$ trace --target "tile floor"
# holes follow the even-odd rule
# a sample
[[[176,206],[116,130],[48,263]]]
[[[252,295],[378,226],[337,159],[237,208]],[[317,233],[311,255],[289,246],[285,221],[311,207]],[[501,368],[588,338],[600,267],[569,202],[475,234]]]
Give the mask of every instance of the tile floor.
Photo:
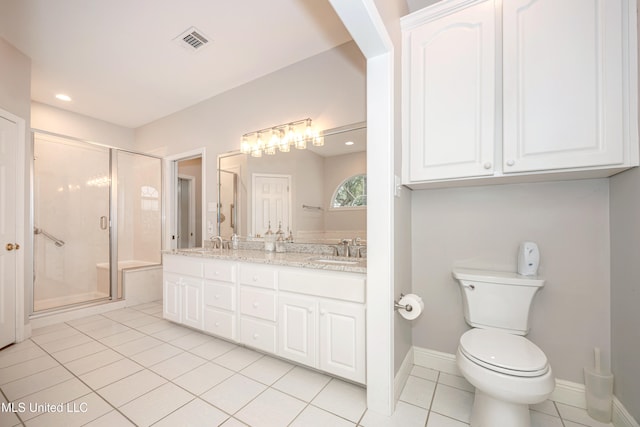
[[[161,318],[162,307],[160,301],[80,319],[34,330],[31,339],[0,351],[0,426],[93,426],[117,427],[122,426],[253,426],[257,427],[376,426],[467,427],[474,390],[463,378],[415,366],[404,388],[393,417],[384,417],[366,410],[365,390],[360,387],[168,322]],[[548,401],[534,407],[532,413],[533,427],[599,427],[604,425],[590,419],[584,410]]]

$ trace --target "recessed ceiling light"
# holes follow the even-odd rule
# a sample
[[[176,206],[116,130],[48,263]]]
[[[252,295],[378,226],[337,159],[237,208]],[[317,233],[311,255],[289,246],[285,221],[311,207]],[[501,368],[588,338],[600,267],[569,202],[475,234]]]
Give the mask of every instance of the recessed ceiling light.
[[[346,144],[345,145],[349,146],[354,145],[354,142],[352,141],[348,141],[344,143]]]
[[[68,102],[72,100],[71,97],[65,94],[56,94],[55,97],[60,100]]]

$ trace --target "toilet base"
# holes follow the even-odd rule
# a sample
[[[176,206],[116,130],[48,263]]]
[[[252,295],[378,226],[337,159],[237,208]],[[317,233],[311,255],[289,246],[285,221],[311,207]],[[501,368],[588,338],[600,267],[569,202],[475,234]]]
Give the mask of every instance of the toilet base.
[[[529,409],[529,405],[514,403],[496,399],[476,388],[474,401],[470,423],[471,427],[530,427],[531,423]]]

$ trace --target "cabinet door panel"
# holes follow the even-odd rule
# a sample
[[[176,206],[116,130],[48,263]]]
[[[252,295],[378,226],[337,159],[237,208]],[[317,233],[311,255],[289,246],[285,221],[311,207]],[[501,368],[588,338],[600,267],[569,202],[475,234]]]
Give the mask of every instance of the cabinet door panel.
[[[514,0],[503,3],[504,160],[504,173],[621,164],[624,160],[623,80],[622,25],[622,0]]]
[[[416,181],[487,175],[493,174],[495,126],[495,12],[493,1],[486,1],[428,22],[412,31],[410,37],[410,92],[409,145],[410,181]]]
[[[181,294],[181,284],[179,276],[164,272],[163,277],[163,317],[168,320],[175,322],[180,323],[181,319],[181,307],[182,303]]]
[[[320,328],[320,369],[348,379],[362,383],[365,383],[365,311],[363,305],[339,302],[320,301]]]
[[[279,337],[280,335],[278,354],[283,357],[306,365],[316,367],[317,360],[316,353],[316,328],[317,304],[315,298],[310,298],[281,294],[279,297]]]
[[[184,325],[199,329],[203,329],[203,321],[202,317],[203,301],[202,297],[203,289],[203,281],[187,278],[183,278],[182,303],[182,322]]]

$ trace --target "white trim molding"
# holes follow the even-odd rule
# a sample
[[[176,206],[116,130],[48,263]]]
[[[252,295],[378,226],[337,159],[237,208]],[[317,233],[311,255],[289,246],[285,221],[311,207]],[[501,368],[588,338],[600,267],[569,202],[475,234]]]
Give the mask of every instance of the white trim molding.
[[[455,375],[462,376],[457,367],[455,355],[413,346],[413,360],[415,365]],[[549,399],[559,403],[586,409],[585,385],[564,380],[556,379],[556,385],[555,389]],[[638,423],[629,413],[621,402],[614,395],[613,400],[613,405],[612,424],[616,427],[640,427]]]

